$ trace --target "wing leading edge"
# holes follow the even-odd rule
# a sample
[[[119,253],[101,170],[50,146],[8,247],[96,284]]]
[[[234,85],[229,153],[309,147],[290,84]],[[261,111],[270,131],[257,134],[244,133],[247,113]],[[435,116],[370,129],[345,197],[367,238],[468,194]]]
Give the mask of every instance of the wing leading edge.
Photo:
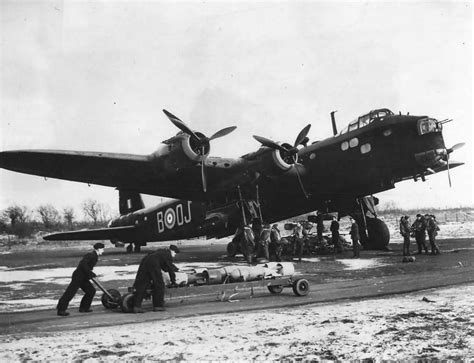
[[[47,235],[43,237],[46,240],[51,240],[56,241],[61,240],[107,240],[112,239],[127,240],[133,237],[135,232],[136,228],[135,226],[127,226],[121,227],[108,228],[85,230],[64,232]]]
[[[46,150],[19,150],[17,151],[6,151],[0,153],[0,167],[6,169],[22,173],[73,181],[95,184],[126,189],[146,187],[146,182],[153,176],[152,164],[148,156],[124,154],[93,152]],[[136,185],[141,183],[145,185]]]

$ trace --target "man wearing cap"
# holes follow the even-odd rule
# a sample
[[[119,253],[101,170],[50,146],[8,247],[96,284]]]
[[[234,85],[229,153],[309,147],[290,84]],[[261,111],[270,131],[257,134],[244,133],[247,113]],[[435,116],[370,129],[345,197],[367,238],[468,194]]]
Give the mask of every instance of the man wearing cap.
[[[175,272],[179,269],[174,265],[172,261],[176,254],[180,252],[177,246],[172,245],[167,249],[161,249],[151,253],[143,258],[139,266],[134,284],[135,291],[134,294],[134,302],[133,313],[142,313],[145,311],[140,307],[145,296],[146,290],[151,282],[152,288],[152,293],[153,311],[165,311],[164,298],[165,286],[162,275],[162,270],[169,273],[171,284],[176,287],[176,279]]]
[[[84,313],[93,312],[90,308],[92,301],[96,291],[89,280],[97,275],[92,271],[98,260],[98,256],[102,255],[105,247],[103,243],[95,243],[93,251],[88,253],[82,258],[72,276],[72,280],[64,293],[57,303],[57,315],[62,316],[68,316],[67,308],[69,303],[75,295],[78,289],[81,288],[85,294],[80,302],[79,312]]]

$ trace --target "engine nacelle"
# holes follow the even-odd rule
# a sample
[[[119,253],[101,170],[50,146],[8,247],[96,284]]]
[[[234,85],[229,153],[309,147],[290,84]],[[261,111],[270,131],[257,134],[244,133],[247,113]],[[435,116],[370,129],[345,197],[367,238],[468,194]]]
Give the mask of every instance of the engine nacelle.
[[[165,168],[169,168],[174,170],[195,165],[201,162],[203,155],[207,157],[210,151],[210,147],[209,142],[201,143],[197,140],[182,132],[180,132],[175,136],[167,140],[163,141],[159,148],[150,156],[153,158]],[[205,138],[203,134],[198,132],[194,132],[197,136]]]
[[[275,149],[265,148],[261,148],[254,157],[259,160],[258,167],[258,171],[263,174],[268,176],[279,175],[289,172],[292,169],[295,162],[295,158],[292,156],[285,156],[282,151]],[[283,147],[287,147],[291,148],[291,146],[287,144],[282,144]],[[296,161],[298,160],[296,155]]]

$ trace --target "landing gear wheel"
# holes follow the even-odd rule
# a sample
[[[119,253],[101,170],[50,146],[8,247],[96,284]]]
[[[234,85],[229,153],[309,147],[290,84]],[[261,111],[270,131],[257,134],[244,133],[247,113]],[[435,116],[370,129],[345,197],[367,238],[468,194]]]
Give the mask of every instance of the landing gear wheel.
[[[279,285],[271,285],[267,286],[268,290],[273,294],[280,294],[283,290],[283,286]]]
[[[134,248],[134,252],[137,253],[139,253],[141,250],[141,245],[139,244],[135,244]]]
[[[237,253],[238,249],[237,244],[233,242],[229,242],[227,246],[227,253],[228,257],[235,257],[235,256]]]
[[[390,233],[388,228],[386,224],[381,220],[377,218],[367,218],[367,228],[369,233],[368,248],[378,250],[386,250],[390,240]]]
[[[122,312],[126,313],[130,313],[133,312],[133,300],[134,296],[132,293],[128,293],[123,296],[121,304],[121,308]]]
[[[298,296],[306,296],[309,292],[309,284],[308,280],[304,279],[298,279],[294,281],[292,286],[294,294]]]
[[[130,243],[127,247],[126,249],[127,253],[132,253],[133,251],[133,244]]]
[[[120,292],[114,289],[110,289],[106,291],[112,296],[112,300],[107,294],[104,293],[101,298],[101,301],[104,307],[108,309],[116,308],[120,306],[121,300],[121,296]]]

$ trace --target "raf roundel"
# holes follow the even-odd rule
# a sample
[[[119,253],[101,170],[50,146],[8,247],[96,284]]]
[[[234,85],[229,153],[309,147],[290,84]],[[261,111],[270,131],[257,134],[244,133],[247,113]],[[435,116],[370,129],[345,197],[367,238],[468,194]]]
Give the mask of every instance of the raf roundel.
[[[175,225],[176,221],[176,216],[175,211],[171,208],[170,208],[166,210],[165,215],[165,224],[168,229],[172,229]]]

